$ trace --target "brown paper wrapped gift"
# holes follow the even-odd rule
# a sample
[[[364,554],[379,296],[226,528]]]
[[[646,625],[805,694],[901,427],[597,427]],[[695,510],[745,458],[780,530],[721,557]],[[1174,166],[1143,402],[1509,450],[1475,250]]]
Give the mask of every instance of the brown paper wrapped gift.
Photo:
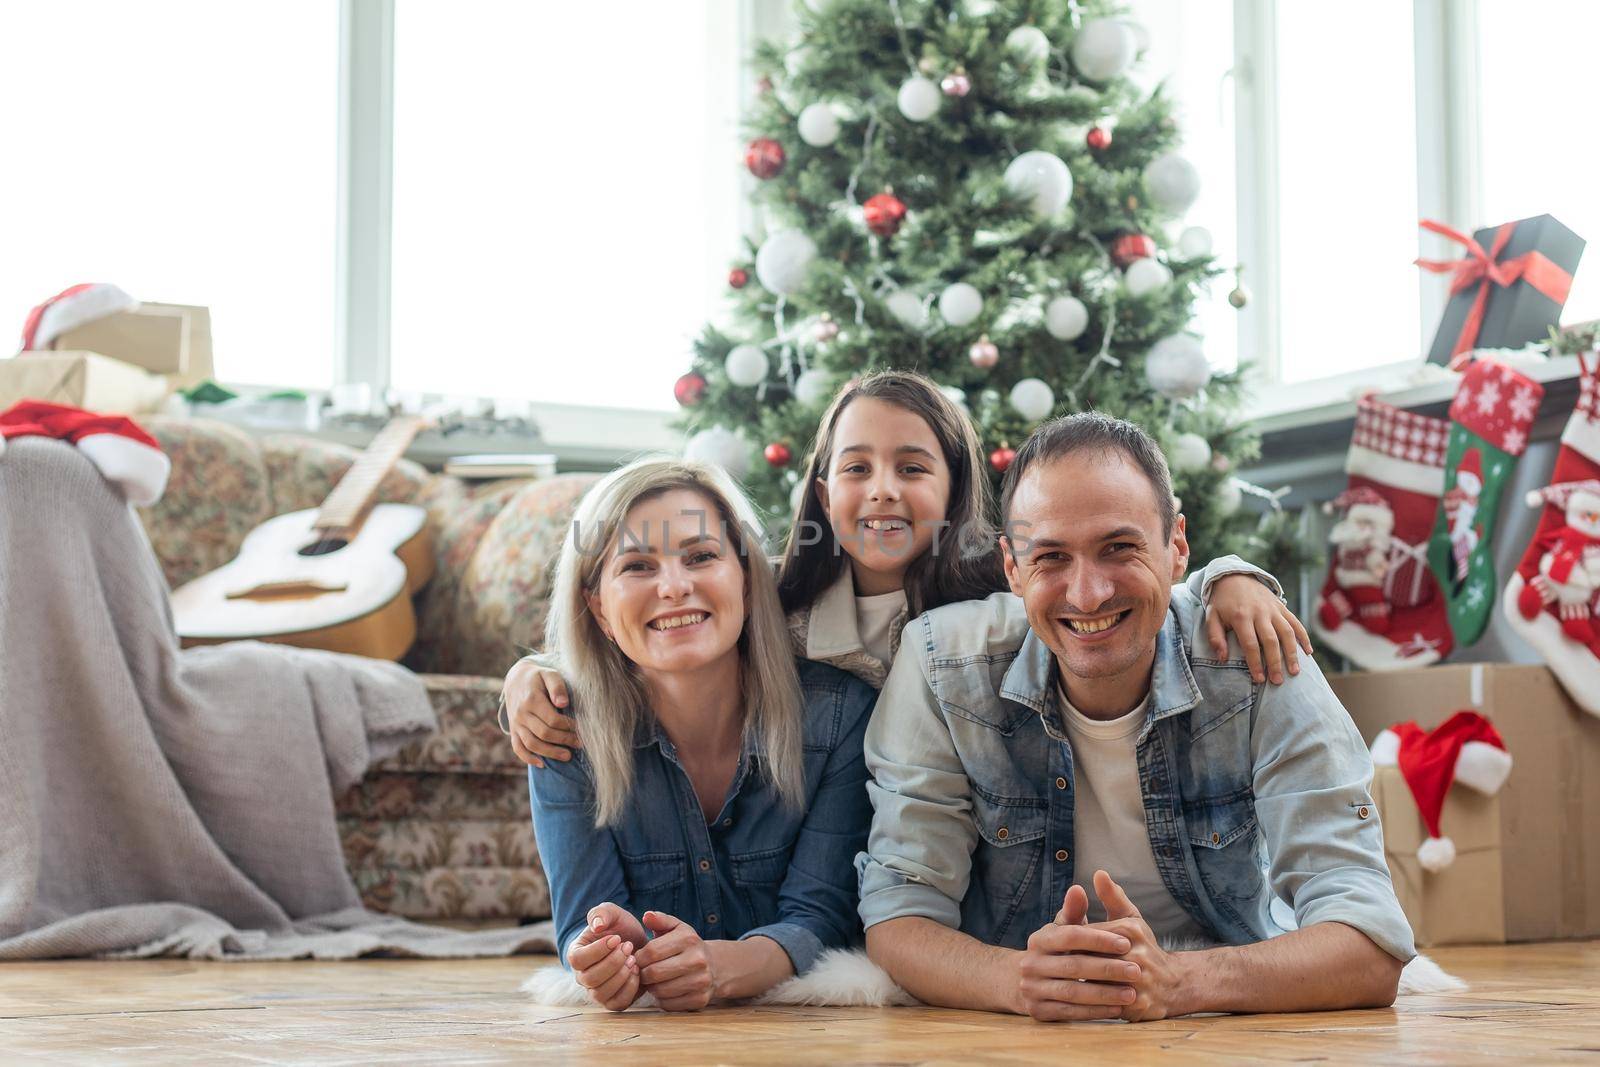
[[[36,400],[82,408],[103,414],[137,414],[155,410],[167,394],[167,381],[140,368],[91,352],[31,352],[8,359],[0,359],[0,411],[21,400]]]
[[[1419,946],[1504,942],[1505,930],[1499,795],[1489,797],[1461,785],[1447,792],[1440,825],[1456,847],[1456,859],[1439,871],[1425,871],[1416,853],[1428,835],[1407,783],[1396,766],[1384,766],[1377,768],[1372,791],[1382,822],[1386,858],[1397,896]]]
[[[51,350],[95,352],[167,377],[176,387],[186,387],[213,376],[210,317],[207,307],[144,302],[134,308],[102,317],[62,333],[51,345]]]
[[[1384,727],[1410,719],[1429,730],[1462,707],[1476,710],[1494,722],[1515,762],[1510,776],[1498,797],[1505,939],[1514,942],[1600,936],[1600,795],[1600,719],[1582,712],[1543,665],[1465,664],[1401,671],[1330,676],[1329,681],[1368,744]]]

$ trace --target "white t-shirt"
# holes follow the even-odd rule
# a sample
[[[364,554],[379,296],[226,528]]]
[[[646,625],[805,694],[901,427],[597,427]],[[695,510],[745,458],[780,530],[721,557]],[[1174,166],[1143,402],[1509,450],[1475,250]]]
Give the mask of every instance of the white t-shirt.
[[[907,606],[906,592],[902,589],[878,595],[855,597],[858,633],[864,649],[887,666],[892,662],[890,651],[892,622]]]
[[[1096,869],[1105,869],[1122,887],[1158,938],[1207,939],[1211,936],[1188,915],[1168,891],[1157,870],[1146,826],[1136,744],[1146,719],[1148,697],[1128,713],[1114,720],[1094,720],[1070,705],[1063,690],[1057,688],[1063,723],[1073,752],[1075,805],[1074,814],[1074,882],[1087,890],[1090,922],[1105,921],[1105,911],[1094,890],[1093,876]]]

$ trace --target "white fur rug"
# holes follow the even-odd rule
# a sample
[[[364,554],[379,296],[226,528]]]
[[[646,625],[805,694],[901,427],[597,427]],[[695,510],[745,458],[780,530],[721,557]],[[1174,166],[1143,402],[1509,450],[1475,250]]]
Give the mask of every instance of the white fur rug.
[[[825,951],[811,971],[783,982],[751,1002],[760,1005],[828,1006],[916,1006],[919,1002],[892,981],[886,972],[868,958],[863,950],[833,950]],[[552,964],[532,974],[520,988],[538,1005],[556,1007],[593,1007],[587,993],[564,968]],[[1443,970],[1430,958],[1419,954],[1403,970],[1399,985],[1399,994],[1436,994],[1467,989],[1467,983]],[[646,993],[629,1010],[655,1009],[655,999]]]

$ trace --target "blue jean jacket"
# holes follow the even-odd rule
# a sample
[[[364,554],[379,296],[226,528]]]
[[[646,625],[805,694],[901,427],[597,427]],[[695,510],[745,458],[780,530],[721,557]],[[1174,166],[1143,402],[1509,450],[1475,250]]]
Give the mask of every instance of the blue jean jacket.
[[[565,965],[569,942],[583,929],[589,909],[608,900],[638,917],[648,910],[668,913],[691,925],[706,941],[767,936],[784,948],[798,975],[809,968],[823,949],[858,943],[857,882],[851,860],[864,847],[871,816],[863,757],[863,736],[876,694],[871,688],[836,668],[799,660],[803,713],[804,807],[787,809],[759,767],[762,756],[748,738],[724,807],[709,824],[671,742],[653,721],[636,738],[633,786],[622,818],[605,829],[594,826],[594,791],[589,764],[581,749],[568,764],[556,760],[529,774],[535,833],[550,886],[558,949]]]
[[[1159,875],[1177,903],[1222,943],[1247,944],[1285,932],[1268,913],[1273,894],[1292,906],[1299,927],[1333,920],[1357,928],[1391,956],[1408,961],[1415,953],[1411,930],[1395,896],[1384,857],[1378,814],[1370,796],[1371,760],[1351,720],[1310,658],[1281,686],[1255,686],[1235,643],[1224,662],[1211,658],[1199,600],[1186,589],[1173,589],[1170,612],[1157,640],[1148,719],[1136,741],[1147,828]],[[1058,724],[1054,656],[1029,627],[1021,600],[1009,593],[936,609],[909,624],[865,740],[875,814],[868,849],[858,859],[864,925],[907,916],[924,916],[991,944],[1021,949],[1031,933],[1051,921],[1074,877],[1074,790],[1071,746]]]

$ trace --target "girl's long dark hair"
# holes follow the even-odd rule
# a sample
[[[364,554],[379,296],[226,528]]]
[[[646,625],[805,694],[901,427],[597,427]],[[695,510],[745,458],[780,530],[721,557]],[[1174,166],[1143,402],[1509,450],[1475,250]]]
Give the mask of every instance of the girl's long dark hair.
[[[937,530],[929,550],[909,564],[904,581],[910,614],[915,615],[950,602],[983,598],[1006,587],[994,523],[992,495],[976,430],[967,415],[927,376],[903,371],[881,371],[862,378],[838,394],[823,416],[802,473],[805,489],[785,547],[779,573],[779,595],[785,612],[810,605],[840,576],[849,559],[837,540],[817,491],[817,479],[825,479],[834,448],[837,422],[845,409],[857,399],[869,398],[892,404],[921,417],[939,442],[951,479],[945,526]]]

